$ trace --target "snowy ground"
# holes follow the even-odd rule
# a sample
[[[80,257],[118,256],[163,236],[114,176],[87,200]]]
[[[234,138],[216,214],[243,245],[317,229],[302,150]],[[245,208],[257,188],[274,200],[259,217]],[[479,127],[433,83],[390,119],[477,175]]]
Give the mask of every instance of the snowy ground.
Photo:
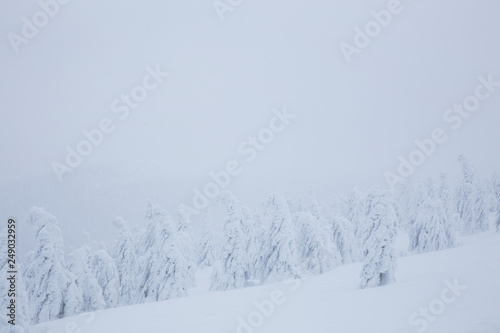
[[[226,292],[208,292],[209,269],[199,273],[199,285],[185,298],[113,309],[68,318],[38,325],[31,330],[35,333],[89,332],[98,333],[121,332],[204,332],[208,333],[239,332],[299,333],[310,332],[402,333],[423,332],[448,333],[468,332],[500,333],[500,233],[487,233],[461,239],[461,245],[453,249],[399,258],[396,283],[389,286],[362,290],[358,289],[358,278],[361,268],[361,264],[353,264],[340,267],[328,273],[303,280],[255,287]],[[259,313],[254,302],[260,302],[263,310]],[[460,289],[450,288],[449,284],[458,284]],[[278,303],[270,306],[271,301]]]

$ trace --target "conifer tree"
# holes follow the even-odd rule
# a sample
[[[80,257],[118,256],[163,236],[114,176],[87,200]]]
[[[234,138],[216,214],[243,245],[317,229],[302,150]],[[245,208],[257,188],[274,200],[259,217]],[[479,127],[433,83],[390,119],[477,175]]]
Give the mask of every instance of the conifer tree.
[[[279,281],[291,278],[296,278],[300,277],[299,260],[299,255],[296,242],[296,234],[295,230],[286,200],[283,194],[278,192],[270,196],[266,204],[265,211],[265,216],[266,222],[271,226],[270,230],[270,234],[263,251],[265,256],[263,263],[262,281],[268,282]]]
[[[138,301],[139,295],[138,291],[139,285],[140,270],[138,263],[138,259],[135,252],[135,243],[127,222],[120,217],[115,217],[113,220],[113,224],[118,231],[119,235],[115,248],[114,259],[118,273],[120,290],[119,291],[119,304],[124,305],[129,305],[134,304]]]
[[[248,283],[249,273],[249,261],[245,246],[247,243],[247,238],[243,230],[243,214],[241,202],[229,191],[222,191],[218,199],[226,209],[226,221],[224,225],[224,238],[222,250],[219,259],[214,266],[211,281],[211,290],[221,291],[246,287]]]
[[[66,267],[63,241],[56,217],[41,208],[34,207],[29,211],[28,223],[34,227],[35,241],[35,249],[28,254],[28,261],[23,273],[23,278],[25,282],[31,313],[31,323],[34,324],[78,314],[82,311],[82,295],[76,284],[76,278]]]
[[[293,218],[300,231],[300,236],[298,242],[302,265],[305,270],[313,274],[321,274],[332,269],[340,263],[341,259],[332,241],[331,237],[326,230],[326,226],[322,225],[322,220],[319,220],[309,212],[299,212],[294,214]]]
[[[396,235],[396,231],[397,221],[393,206],[392,199],[389,194],[376,189],[371,189],[368,194],[369,200],[367,204],[368,208],[366,222],[368,227],[366,233],[367,237],[366,244],[364,251],[365,260],[361,274],[361,288],[381,286],[391,283],[395,281],[395,271],[397,264],[397,260],[394,251],[394,239]]]

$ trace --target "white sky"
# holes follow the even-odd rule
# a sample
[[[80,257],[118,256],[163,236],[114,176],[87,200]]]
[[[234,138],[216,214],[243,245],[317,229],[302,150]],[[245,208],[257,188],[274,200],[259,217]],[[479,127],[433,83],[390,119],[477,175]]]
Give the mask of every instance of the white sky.
[[[500,89],[454,132],[442,119],[443,111],[474,92],[478,76],[491,74],[500,82],[500,2],[493,0],[480,1],[447,0],[438,2],[401,0],[403,10],[349,65],[338,47],[342,41],[352,43],[355,26],[363,27],[371,19],[369,11],[387,8],[388,1],[310,1],[280,0],[269,2],[245,1],[220,21],[210,1],[73,1],[62,8],[17,55],[10,46],[7,35],[10,31],[20,34],[23,16],[30,17],[40,9],[35,1],[3,1],[0,16],[0,68],[2,87],[0,91],[0,155],[0,177],[5,199],[14,191],[15,198],[2,203],[2,215],[24,216],[32,205],[43,205],[70,226],[70,213],[79,207],[87,219],[109,224],[109,211],[101,208],[109,201],[116,201],[116,212],[132,219],[142,214],[146,199],[152,198],[167,206],[190,201],[193,187],[203,187],[208,180],[208,172],[221,170],[229,160],[245,161],[235,150],[243,140],[268,125],[273,109],[285,107],[298,117],[252,163],[244,163],[242,174],[234,178],[230,188],[239,197],[255,204],[270,192],[280,190],[291,196],[306,194],[308,185],[313,185],[323,198],[347,192],[352,185],[385,185],[384,171],[396,171],[399,155],[407,156],[415,147],[413,140],[427,138],[435,127],[443,127],[450,137],[414,174],[415,181],[446,171],[454,178],[458,173],[457,155],[464,152],[485,177],[500,166],[500,142],[499,125]],[[81,130],[94,128],[105,117],[112,119],[117,128],[60,184],[51,169],[52,161],[64,162],[66,145],[73,147],[83,138]],[[110,109],[111,102],[141,82],[147,67],[157,65],[171,74],[126,120],[122,121]],[[90,167],[105,170],[96,188],[82,190]],[[118,187],[132,181],[140,183],[140,192],[125,195],[135,203],[120,198]],[[155,188],[159,183],[142,181],[156,177],[165,179],[166,187]],[[32,177],[45,177],[40,185],[21,186],[33,183]]]

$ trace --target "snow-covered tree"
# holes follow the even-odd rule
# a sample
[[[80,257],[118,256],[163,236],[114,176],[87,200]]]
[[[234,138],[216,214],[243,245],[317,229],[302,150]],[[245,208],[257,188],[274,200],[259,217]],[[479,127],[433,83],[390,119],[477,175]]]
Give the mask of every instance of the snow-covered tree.
[[[195,277],[197,267],[196,252],[196,248],[195,243],[193,239],[193,235],[190,218],[190,213],[186,209],[184,205],[180,205],[178,208],[178,226],[176,234],[177,240],[178,240],[179,252],[182,255],[187,266],[187,279],[188,287],[192,287],[196,286],[196,282]]]
[[[185,249],[179,245],[176,233],[175,223],[167,212],[160,207],[155,205],[148,206],[146,217],[147,223],[147,231],[144,240],[146,240],[146,251],[139,261],[140,269],[143,273],[140,285],[140,301],[148,302],[165,300],[171,298],[185,296],[187,295],[187,289],[191,284],[189,273],[189,268],[184,256],[180,253],[180,249]]]
[[[467,235],[475,233],[476,229],[473,214],[474,210],[473,203],[475,202],[476,192],[474,187],[472,184],[463,182],[458,188],[456,194],[456,208],[462,222],[460,229],[463,235]]]
[[[412,186],[411,180],[407,180],[396,187],[394,196],[396,200],[396,211],[397,217],[400,222],[401,227],[405,230],[409,230],[412,223],[411,219],[411,215],[412,207],[414,203],[414,190]]]
[[[474,198],[473,203],[474,206],[473,217],[476,222],[476,229],[480,232],[488,231],[490,227],[489,221],[490,203],[487,199],[487,192],[484,184],[479,183],[476,189]]]
[[[351,226],[354,231],[355,239],[355,244],[354,249],[355,253],[353,254],[356,261],[364,258],[360,252],[363,247],[364,243],[363,237],[365,216],[364,209],[364,200],[363,195],[357,188],[353,188],[347,195],[344,199],[346,208],[346,213],[341,215],[344,216],[349,220]]]
[[[269,282],[279,281],[291,278],[296,278],[300,277],[299,263],[299,255],[296,242],[296,232],[290,214],[286,199],[282,193],[277,193],[269,196],[265,209],[265,221],[271,225],[270,234],[263,250],[264,258],[261,275],[262,281]]]
[[[227,217],[224,227],[224,241],[219,260],[215,264],[213,268],[211,280],[211,290],[223,291],[238,288],[246,287],[249,275],[249,262],[246,250],[247,239],[243,229],[243,214],[241,202],[229,191],[222,191],[218,199],[225,208]]]
[[[119,280],[119,300],[121,305],[128,305],[135,304],[138,299],[139,280],[141,271],[139,270],[138,259],[134,250],[135,248],[135,243],[127,222],[120,217],[115,217],[113,220],[113,224],[116,228],[118,230],[119,236],[115,246],[114,260],[117,268]]]
[[[198,251],[198,266],[202,269],[206,267],[210,267],[214,264],[216,257],[217,252],[212,229],[207,218],[202,225],[202,234]]]
[[[429,194],[429,182],[421,182],[416,188],[413,194],[412,203],[410,207],[409,214],[409,223],[406,228],[406,230],[411,230],[411,229],[422,209],[424,202],[433,194]]]
[[[363,194],[356,188],[352,188],[344,199],[346,208],[345,216],[352,224],[357,231],[357,227],[363,222],[364,218],[363,205],[364,205],[363,200]]]
[[[361,288],[373,287],[385,285],[391,283],[395,280],[395,271],[397,264],[396,257],[394,251],[394,240],[396,233],[397,222],[392,200],[389,193],[384,193],[377,189],[373,189],[368,192],[367,212],[367,218],[366,222],[369,227],[366,232],[367,236],[366,244],[364,250],[365,260],[361,274]]]
[[[348,264],[354,261],[355,257],[355,251],[353,247],[354,243],[353,235],[354,236],[352,228],[350,228],[350,222],[347,218],[340,216],[334,216],[329,219],[329,222],[334,242],[340,255],[341,260],[342,264]]]
[[[244,225],[243,230],[246,236],[247,242],[247,249],[249,264],[249,277],[254,282],[260,282],[261,277],[260,274],[263,270],[263,265],[265,256],[264,249],[266,244],[265,240],[268,234],[268,229],[263,224],[263,216],[258,212],[251,210],[248,207],[244,206],[242,208]]]
[[[492,200],[492,210],[495,211],[500,212],[500,172],[496,171],[495,171],[492,177],[490,184],[490,188]]]
[[[245,244],[245,248],[248,260],[248,279],[259,280],[259,270],[262,259],[262,238],[264,231],[262,230],[261,219],[260,215],[248,207],[246,206],[242,206],[242,229],[245,236],[246,243]]]
[[[301,261],[304,269],[313,274],[321,274],[332,269],[340,263],[341,259],[333,242],[326,230],[327,226],[322,225],[323,220],[319,220],[309,212],[299,212],[294,214],[293,218],[294,222],[299,228],[300,237],[298,242],[299,252],[301,256]]]
[[[340,197],[336,195],[335,194],[330,204],[324,212],[325,216],[344,216],[344,217],[348,215],[348,209],[345,197]]]
[[[64,247],[60,229],[56,218],[41,208],[34,207],[29,211],[28,223],[34,226],[35,242],[35,249],[28,254],[28,261],[23,273],[30,306],[32,324],[53,320],[80,313],[82,309],[82,296],[75,282],[76,278],[66,267],[66,263],[64,255]]]
[[[456,235],[461,225],[460,215],[455,211],[451,191],[449,187],[448,181],[445,173],[440,173],[440,186],[439,190],[438,197],[442,203],[447,220],[446,227],[446,233],[450,247],[455,246],[456,240]]]
[[[105,302],[103,296],[102,290],[98,283],[97,279],[95,277],[91,268],[92,253],[90,247],[84,246],[74,251],[69,255],[68,262],[68,268],[71,273],[73,273],[76,278],[76,283],[82,295],[82,312],[89,312],[99,310],[105,308]]]
[[[455,240],[452,234],[450,239],[450,222],[441,200],[435,200],[429,197],[423,205],[423,208],[412,227],[410,234],[410,241],[409,250],[420,253],[445,249],[455,246]]]
[[[463,224],[462,229],[462,235],[469,235],[488,230],[489,226],[488,219],[488,209],[487,196],[484,188],[477,179],[474,168],[465,156],[461,155],[460,154],[459,161],[462,167],[463,181],[458,188],[456,195],[456,207]]]
[[[105,249],[104,246],[94,252],[91,265],[93,273],[99,285],[102,290],[102,294],[107,308],[111,308],[115,307],[119,304],[120,288],[120,276],[115,262]]]
[[[445,173],[440,173],[440,185],[438,193],[438,197],[442,202],[444,208],[448,215],[454,212],[451,191],[448,182],[447,177]]]

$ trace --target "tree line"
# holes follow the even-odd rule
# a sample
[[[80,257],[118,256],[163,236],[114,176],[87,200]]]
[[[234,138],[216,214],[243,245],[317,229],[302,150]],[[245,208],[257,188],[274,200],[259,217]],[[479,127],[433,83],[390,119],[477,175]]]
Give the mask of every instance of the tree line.
[[[495,231],[500,232],[500,176],[497,172],[490,179],[480,179],[471,163],[463,156],[459,156],[463,179],[452,191],[445,174],[441,174],[437,183],[432,178],[414,187],[409,181],[393,191],[373,188],[363,191],[356,188],[328,205],[321,204],[311,189],[306,200],[290,200],[281,192],[270,194],[258,211],[251,209],[228,191],[222,191],[215,204],[224,208],[225,218],[221,233],[214,233],[208,213],[202,226],[201,237],[194,237],[189,212],[180,206],[174,218],[161,207],[150,202],[146,208],[145,228],[131,227],[122,217],[116,217],[111,221],[117,232],[117,238],[109,248],[103,242],[95,242],[85,233],[83,246],[66,254],[62,235],[56,218],[42,208],[34,207],[29,211],[27,221],[33,228],[35,239],[34,248],[28,254],[18,279],[18,307],[17,327],[19,332],[28,332],[30,325],[106,308],[166,300],[171,298],[187,296],[189,289],[196,286],[196,271],[209,267],[212,271],[210,286],[211,291],[223,291],[324,273],[338,266],[355,262],[363,263],[359,283],[360,288],[375,287],[394,282],[398,257],[408,254],[442,250],[457,246],[457,237],[471,235],[490,230],[489,216],[496,211]],[[395,238],[400,231],[409,234],[409,247],[407,251],[395,251]],[[7,238],[5,228],[0,238],[0,247],[6,259]],[[2,278],[7,274],[7,260],[1,258],[0,271]],[[7,285],[2,282],[0,292],[4,303],[7,298]],[[8,327],[5,317],[1,317],[0,325]]]

